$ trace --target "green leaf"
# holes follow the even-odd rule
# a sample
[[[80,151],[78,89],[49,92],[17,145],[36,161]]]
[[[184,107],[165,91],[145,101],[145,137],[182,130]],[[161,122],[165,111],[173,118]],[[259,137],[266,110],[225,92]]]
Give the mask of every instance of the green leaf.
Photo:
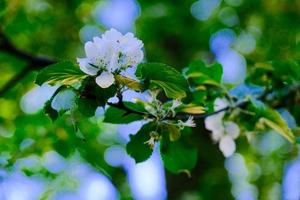
[[[278,77],[279,79],[289,83],[300,82],[300,63],[299,61],[287,60],[285,61],[275,61],[271,62],[272,65],[274,69],[274,76]]]
[[[52,108],[51,104],[51,100],[50,100],[46,102],[44,108],[44,110],[45,114],[49,116],[52,121],[55,121],[58,117],[59,116],[58,112],[54,109]]]
[[[142,120],[144,116],[136,114],[128,113],[125,111],[121,109],[111,106],[105,111],[105,114],[103,122],[115,124],[127,124],[135,121]]]
[[[126,107],[130,109],[138,112],[142,112],[147,113],[147,111],[144,106],[144,104],[141,104],[143,103],[139,101],[135,103],[131,102],[123,102]]]
[[[42,85],[43,83],[47,83],[51,85],[59,84],[66,85],[71,85],[79,82],[83,79],[87,77],[87,75],[82,72],[78,67],[78,66],[69,61],[66,61],[54,64],[53,64],[46,67],[38,73],[38,74],[35,81],[38,85]]]
[[[195,61],[189,65],[186,75],[190,78],[192,78],[198,85],[202,84],[219,85],[219,83],[221,83],[222,78],[223,70],[222,66],[220,64],[216,63],[210,66],[206,66],[204,62],[200,61]]]
[[[160,151],[161,155],[165,168],[174,173],[179,173],[184,172],[190,175],[190,170],[195,167],[197,161],[197,157],[198,153],[196,148],[189,145],[185,144],[183,139],[178,140],[174,142],[171,142],[167,137],[163,137],[160,144]]]
[[[293,133],[289,127],[287,123],[282,117],[279,112],[273,109],[268,107],[264,104],[258,100],[254,101],[252,99],[252,103],[255,107],[256,118],[258,118],[258,126],[261,125],[265,125],[274,130],[288,140],[289,142],[294,143],[295,141],[295,137]]]
[[[81,97],[77,99],[77,103],[78,109],[82,114],[88,117],[91,117],[95,115],[95,111],[98,106],[96,102],[96,100],[84,98],[82,97]]]
[[[135,135],[130,135],[130,141],[131,142],[127,143],[126,148],[127,153],[134,159],[136,163],[142,162],[148,159],[151,155],[153,151],[153,150],[149,145],[144,142],[147,142],[150,138],[150,133],[151,131],[155,131],[156,127],[156,123],[152,122],[150,122],[142,127]]]
[[[94,78],[92,77],[87,77],[82,83],[82,85],[79,90],[80,90],[81,95],[85,97],[87,99],[89,99],[96,102],[98,106],[100,106],[104,107],[106,104],[109,98],[115,96],[117,89],[115,85],[113,85],[107,88],[102,88],[97,85]]]
[[[170,142],[171,141],[175,141],[179,139],[181,135],[181,133],[178,127],[174,125],[165,125],[161,128],[165,129],[165,130],[169,135]]]
[[[147,84],[149,88],[158,88],[156,87],[163,89],[167,97],[172,98],[178,99],[186,97],[186,92],[189,91],[189,87],[187,82],[183,76],[177,71],[173,68],[164,64],[158,63],[143,63],[139,65],[136,72],[136,76],[144,82],[146,86]]]

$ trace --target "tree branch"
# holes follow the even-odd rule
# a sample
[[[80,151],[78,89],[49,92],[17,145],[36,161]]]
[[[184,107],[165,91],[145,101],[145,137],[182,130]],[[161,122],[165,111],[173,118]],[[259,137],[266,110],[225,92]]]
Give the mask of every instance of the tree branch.
[[[5,35],[1,32],[0,33],[0,50],[25,61],[27,62],[27,65],[19,72],[10,79],[0,90],[0,96],[3,96],[9,89],[13,87],[23,78],[30,72],[34,70],[37,70],[49,65],[57,62],[46,57],[35,56],[16,48]]]
[[[30,72],[34,70],[40,69],[51,64],[57,63],[57,62],[46,57],[41,57],[32,55],[28,53],[16,48],[4,34],[0,31],[0,50],[10,54],[20,59],[24,60],[28,62],[27,66],[18,73],[7,82],[0,90],[0,96],[3,96],[9,89],[13,87],[23,78]],[[118,92],[118,97],[119,101],[117,104],[108,102],[108,105],[125,111],[129,114],[135,114],[144,116],[153,119],[157,118],[149,113],[139,112],[131,109],[125,106],[123,102],[122,94]],[[202,119],[215,114],[228,110],[232,107],[227,107],[211,113],[200,114],[196,115],[191,115],[196,119]],[[173,117],[168,117],[165,119],[172,120],[187,120],[190,115],[180,113]],[[248,102],[243,102],[239,104],[238,103],[237,107],[242,107]]]

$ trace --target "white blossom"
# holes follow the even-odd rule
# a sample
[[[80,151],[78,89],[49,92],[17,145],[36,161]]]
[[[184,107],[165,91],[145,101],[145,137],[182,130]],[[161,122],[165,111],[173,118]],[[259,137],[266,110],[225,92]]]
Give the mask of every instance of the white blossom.
[[[110,29],[112,30],[107,31],[100,37],[94,37],[93,41],[89,41],[85,43],[85,50],[86,58],[76,58],[81,70],[87,74],[92,75],[98,75],[96,78],[96,82],[100,87],[105,88],[111,86],[114,82],[114,73],[119,73],[125,70],[129,67],[133,67],[140,63],[143,59],[144,55],[142,49],[143,45],[142,41],[134,37],[133,33],[128,33],[124,35],[114,29]]]
[[[189,116],[189,119],[188,117],[187,121],[184,122],[180,120],[178,122],[179,127],[183,128],[186,127],[196,127],[196,125],[194,121],[193,116]]]
[[[214,102],[214,109],[215,111],[223,109],[227,107],[228,105],[229,107],[229,103],[226,99],[222,98],[217,98]]]
[[[206,117],[204,123],[205,121],[205,125],[206,129],[210,130],[211,131],[218,129],[224,128],[223,127],[222,120],[225,114],[226,113],[222,112],[220,113]]]
[[[229,157],[230,156],[235,152],[236,148],[236,146],[233,138],[229,135],[226,135],[220,140],[219,144],[219,148],[222,152],[225,157]]]
[[[224,115],[225,117],[225,112],[221,112],[214,115],[205,118],[205,127],[212,132],[212,140],[219,143],[219,148],[222,152],[225,157],[229,157],[230,156],[235,152],[236,148],[235,142],[234,139],[235,139],[239,136],[240,132],[240,130],[237,124],[231,121],[223,121]],[[226,100],[218,98],[214,103],[215,104],[214,106],[215,110],[219,110],[227,107],[228,106],[228,102]]]

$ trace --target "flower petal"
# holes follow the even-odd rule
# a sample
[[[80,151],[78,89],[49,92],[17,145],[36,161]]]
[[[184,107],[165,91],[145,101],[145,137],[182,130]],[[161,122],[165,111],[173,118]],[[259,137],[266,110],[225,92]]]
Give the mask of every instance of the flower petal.
[[[237,124],[233,122],[229,122],[231,121],[225,123],[225,130],[228,135],[234,139],[235,139],[239,136],[240,132],[240,130]]]
[[[106,40],[110,40],[114,42],[119,41],[120,41],[123,36],[122,33],[121,33],[115,29],[113,29],[113,28],[105,32],[102,36],[102,38]]]
[[[212,135],[211,136],[213,141],[216,142],[220,141],[224,136],[224,129],[222,128],[218,129],[216,129],[212,131]]]
[[[98,56],[99,52],[98,48],[96,44],[90,41],[89,41],[85,43],[85,48],[84,46],[86,55],[89,59],[92,59]]]
[[[226,136],[222,138],[219,144],[219,148],[222,152],[225,157],[229,157],[230,156],[235,152],[236,148],[235,142],[234,141],[230,136],[226,135]]]
[[[111,73],[107,72],[104,72],[102,73],[98,76],[96,78],[96,83],[102,88],[107,88],[113,84],[115,80],[114,77],[115,76]]]
[[[100,69],[98,69],[94,67],[89,64],[90,60],[87,58],[77,58],[77,61],[79,65],[81,70],[85,73],[91,75],[96,75],[99,70]]]
[[[227,100],[226,99],[218,98],[217,98],[214,103],[214,109],[216,110],[220,110],[227,107],[229,104]]]
[[[225,114],[225,112],[220,112],[220,113],[213,115],[210,116],[205,118],[205,125],[206,129],[212,131],[216,130],[221,129],[223,128],[222,119]]]

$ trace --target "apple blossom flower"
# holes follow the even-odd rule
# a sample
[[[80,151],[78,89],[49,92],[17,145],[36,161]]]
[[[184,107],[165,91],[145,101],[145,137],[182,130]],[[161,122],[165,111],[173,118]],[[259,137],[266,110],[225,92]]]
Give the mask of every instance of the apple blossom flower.
[[[133,67],[139,64],[143,59],[144,55],[142,49],[143,45],[142,41],[134,37],[133,33],[128,33],[124,35],[114,29],[110,29],[104,33],[101,37],[94,37],[93,41],[89,41],[85,43],[85,50],[86,58],[76,58],[81,70],[85,73],[89,75],[96,76],[96,82],[101,88],[106,88],[112,85],[115,81],[114,74],[119,74],[120,72],[125,70],[129,67]]]

